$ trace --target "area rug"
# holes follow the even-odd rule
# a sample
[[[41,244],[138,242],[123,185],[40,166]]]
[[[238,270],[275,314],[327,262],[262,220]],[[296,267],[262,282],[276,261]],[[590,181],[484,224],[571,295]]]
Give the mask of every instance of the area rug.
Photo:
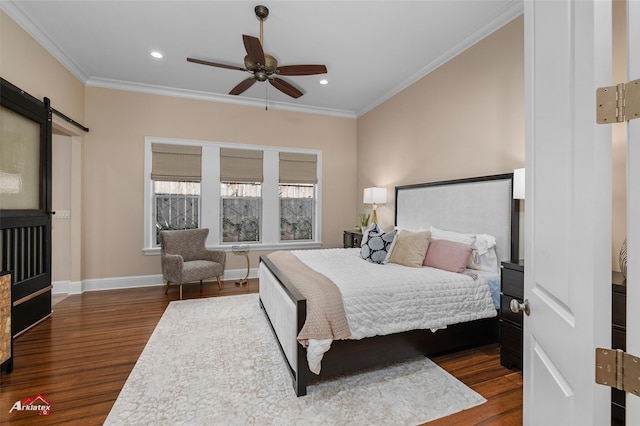
[[[296,398],[287,368],[259,303],[257,294],[171,302],[167,308],[120,393],[106,421],[105,425],[275,425],[346,425],[415,425],[439,418],[487,402],[484,398],[424,357],[353,375],[346,376],[309,386],[307,396]]]

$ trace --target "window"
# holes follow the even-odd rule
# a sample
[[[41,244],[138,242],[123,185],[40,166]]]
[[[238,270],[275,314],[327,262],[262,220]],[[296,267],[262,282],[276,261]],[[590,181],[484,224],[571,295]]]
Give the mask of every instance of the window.
[[[172,181],[154,181],[154,185],[156,241],[160,231],[165,230],[192,229],[198,228],[200,213],[200,182]]]
[[[193,229],[199,227],[200,207],[201,153],[201,148],[196,146],[186,146],[154,143],[151,147],[152,153],[152,164],[151,177],[153,184],[155,223],[155,241],[157,245],[159,232],[165,230]]]
[[[279,152],[279,186],[280,208],[280,240],[313,240],[315,217],[315,208],[314,204],[315,196],[315,188],[317,181],[317,156],[313,154]]]
[[[279,184],[280,202],[280,240],[313,240],[314,206],[314,185],[308,184]]]
[[[321,223],[319,215],[321,208],[321,152],[316,150],[149,137],[145,138],[145,154],[144,253],[159,254],[157,235],[161,229],[209,228],[207,246],[228,249],[237,243],[249,244],[257,250],[308,248],[321,248]]]
[[[261,242],[261,188],[263,177],[263,162],[264,158],[263,151],[231,148],[220,148],[220,174],[222,202],[222,242]]]
[[[222,242],[255,242],[260,241],[261,207],[261,183],[254,183],[222,182]]]

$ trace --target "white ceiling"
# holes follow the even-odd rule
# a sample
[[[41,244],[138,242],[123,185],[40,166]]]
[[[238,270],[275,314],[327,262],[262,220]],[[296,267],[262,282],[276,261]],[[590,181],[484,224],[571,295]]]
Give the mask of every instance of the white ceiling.
[[[88,85],[263,106],[267,97],[269,107],[351,117],[362,115],[522,13],[522,0],[368,1],[283,1],[265,0],[243,1],[18,1],[0,0],[0,7],[77,77]],[[306,93],[294,100],[265,83],[256,83],[240,96],[226,95],[234,86],[249,75],[241,71],[217,68],[186,62],[186,56],[243,67],[245,52],[241,34],[259,37],[259,22],[253,11],[258,3],[267,6],[271,12],[264,24],[264,50],[277,58],[279,65],[326,64],[328,71],[327,75],[283,77]],[[165,57],[159,61],[149,55],[152,50],[160,50]],[[318,83],[322,76],[330,81],[325,87]]]

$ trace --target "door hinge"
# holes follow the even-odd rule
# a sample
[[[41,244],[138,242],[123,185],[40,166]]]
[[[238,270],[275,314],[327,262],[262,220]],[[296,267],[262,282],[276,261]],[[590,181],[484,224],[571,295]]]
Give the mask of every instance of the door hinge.
[[[595,375],[596,383],[619,389],[640,397],[640,358],[627,353],[619,349],[614,349],[596,348],[596,368]]]
[[[596,90],[597,114],[597,124],[603,124],[628,121],[640,117],[640,79],[626,83],[621,83],[615,86],[601,87]]]

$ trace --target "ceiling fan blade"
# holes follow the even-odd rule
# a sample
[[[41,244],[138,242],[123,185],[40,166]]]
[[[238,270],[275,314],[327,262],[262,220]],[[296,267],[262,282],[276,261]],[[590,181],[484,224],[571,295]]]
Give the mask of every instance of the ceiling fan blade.
[[[230,69],[234,70],[247,71],[246,69],[238,66],[211,62],[209,61],[192,58],[188,57],[187,60],[189,62],[216,67]]]
[[[243,40],[246,51],[249,58],[253,63],[258,64],[265,65],[265,57],[263,49],[259,39],[248,35],[243,35]]]
[[[290,65],[277,68],[278,74],[286,76],[296,76],[311,75],[322,74],[327,73],[327,69],[325,65]]]
[[[269,80],[272,85],[279,90],[289,96],[294,98],[298,98],[304,94],[298,89],[291,84],[284,80],[279,78],[274,78],[276,79]]]
[[[256,80],[253,76],[249,78],[244,80],[234,87],[229,93],[231,95],[238,95],[244,92],[256,82]]]

